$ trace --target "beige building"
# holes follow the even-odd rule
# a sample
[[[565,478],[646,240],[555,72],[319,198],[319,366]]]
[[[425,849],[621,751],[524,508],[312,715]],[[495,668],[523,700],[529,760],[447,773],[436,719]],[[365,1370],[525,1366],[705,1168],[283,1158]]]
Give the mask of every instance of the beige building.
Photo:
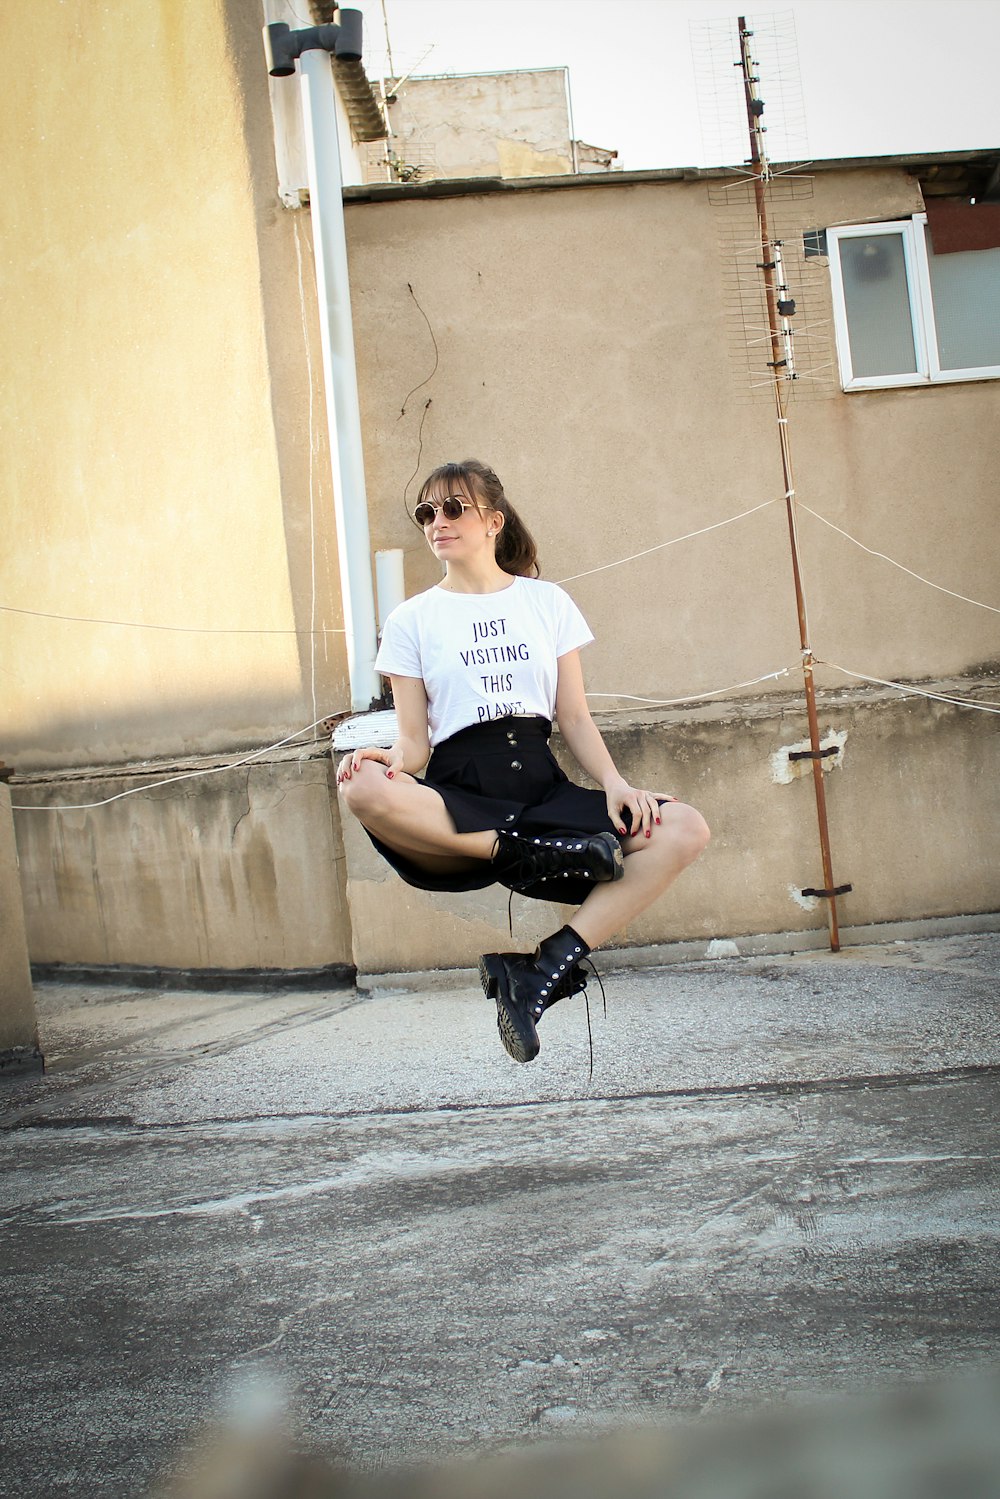
[[[618,153],[575,140],[568,69],[552,68],[491,73],[408,77],[395,86],[390,79],[380,84],[388,130],[386,139],[367,148],[368,181],[421,181],[488,177],[517,178],[612,170]]]
[[[338,817],[324,720],[351,709],[309,220],[270,97],[296,80],[267,80],[256,2],[113,4],[67,26],[63,7],[23,1],[0,14],[7,54],[19,55],[47,14],[55,27],[45,69],[12,73],[3,118],[11,176],[1,236],[19,295],[10,297],[3,455],[7,523],[0,572],[5,637],[1,757],[9,762],[29,952],[37,967],[339,974],[467,964],[484,945],[508,945],[503,893],[438,901],[402,886]],[[545,576],[566,582],[598,637],[584,659],[593,701],[625,773],[695,802],[716,831],[709,854],[622,939],[633,946],[792,932],[794,941],[825,941],[826,914],[808,762],[795,759],[806,734],[784,491],[760,322],[753,212],[738,173],[688,170],[362,185],[362,169],[344,193],[372,550],[402,550],[407,593],[434,582],[434,564],[406,513],[419,475],[443,459],[477,454],[493,464],[538,537]],[[774,196],[800,351],[790,416],[799,539],[820,698],[834,871],[842,927],[998,911],[999,740],[993,708],[1000,702],[996,501],[998,454],[997,244],[991,237],[999,151],[825,163]],[[540,934],[547,909],[515,903],[515,946]],[[142,57],[142,68],[108,69],[108,53]]]

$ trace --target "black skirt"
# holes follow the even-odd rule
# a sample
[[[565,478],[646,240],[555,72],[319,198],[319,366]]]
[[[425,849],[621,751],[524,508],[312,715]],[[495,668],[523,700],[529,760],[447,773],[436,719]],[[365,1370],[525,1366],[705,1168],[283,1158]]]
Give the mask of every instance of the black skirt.
[[[541,717],[511,716],[462,730],[435,747],[421,780],[440,794],[457,833],[502,829],[535,836],[560,832],[587,833],[609,832],[622,841],[608,814],[604,792],[576,786],[564,773],[549,747],[552,723]],[[490,862],[462,873],[436,874],[425,871],[369,833],[375,848],[408,884],[430,891],[457,892],[482,889],[499,882]],[[560,879],[556,895],[551,881],[521,891],[533,898],[578,906],[593,889],[593,882],[582,879]]]

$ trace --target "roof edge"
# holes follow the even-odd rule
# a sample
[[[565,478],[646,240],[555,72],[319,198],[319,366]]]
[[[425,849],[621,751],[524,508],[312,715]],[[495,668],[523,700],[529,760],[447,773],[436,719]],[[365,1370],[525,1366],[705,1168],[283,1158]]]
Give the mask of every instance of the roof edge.
[[[712,167],[680,167],[513,178],[487,177],[445,178],[406,183],[371,183],[344,187],[344,198],[349,202],[383,201],[407,198],[420,199],[532,191],[579,189],[603,190],[629,185],[728,179],[751,175],[746,162],[735,165]],[[906,153],[876,156],[814,159],[776,164],[774,170],[786,174],[799,170],[808,175],[821,172],[897,168],[914,171],[949,165],[987,165],[1000,161],[999,146],[965,151]]]

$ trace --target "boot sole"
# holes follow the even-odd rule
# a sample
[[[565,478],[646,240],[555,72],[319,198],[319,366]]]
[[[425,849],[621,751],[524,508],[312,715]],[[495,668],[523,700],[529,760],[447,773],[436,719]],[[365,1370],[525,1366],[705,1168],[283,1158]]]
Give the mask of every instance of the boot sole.
[[[624,855],[620,844],[614,835],[609,833],[600,836],[607,839],[611,846],[612,858],[612,871],[609,881],[613,882],[623,877],[624,871]]]
[[[484,954],[479,959],[479,976],[486,997],[494,1001],[497,1007],[497,1025],[501,1041],[508,1054],[518,1063],[528,1063],[538,1055],[539,1045],[533,1028],[526,1030],[516,1010],[510,1002],[506,974],[498,954]]]

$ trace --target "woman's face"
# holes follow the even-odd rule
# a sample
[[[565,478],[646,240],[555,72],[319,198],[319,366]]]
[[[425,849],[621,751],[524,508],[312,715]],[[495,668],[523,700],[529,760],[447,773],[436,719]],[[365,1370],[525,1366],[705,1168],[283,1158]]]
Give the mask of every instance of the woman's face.
[[[503,523],[499,513],[486,508],[467,485],[459,481],[448,483],[441,481],[425,498],[434,508],[434,517],[423,526],[425,538],[432,551],[440,561],[469,561],[487,551],[491,553],[495,550],[495,536]],[[450,498],[463,502],[465,506],[460,516],[452,518],[446,516],[441,503]]]

